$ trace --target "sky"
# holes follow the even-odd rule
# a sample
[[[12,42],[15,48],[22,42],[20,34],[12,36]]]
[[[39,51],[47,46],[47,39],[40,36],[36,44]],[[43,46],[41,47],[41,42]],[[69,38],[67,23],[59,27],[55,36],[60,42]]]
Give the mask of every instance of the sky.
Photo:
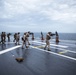
[[[37,32],[47,32],[49,31],[53,32],[57,31],[63,33],[76,33],[76,0],[0,0],[0,32],[4,31],[7,32],[24,32],[28,31]]]

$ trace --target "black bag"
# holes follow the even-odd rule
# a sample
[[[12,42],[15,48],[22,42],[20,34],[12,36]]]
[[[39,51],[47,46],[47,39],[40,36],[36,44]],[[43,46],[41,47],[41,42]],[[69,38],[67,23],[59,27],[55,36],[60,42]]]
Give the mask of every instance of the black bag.
[[[52,38],[49,36],[47,36],[47,40],[50,40]]]
[[[22,38],[21,38],[23,42],[24,40],[23,36]]]

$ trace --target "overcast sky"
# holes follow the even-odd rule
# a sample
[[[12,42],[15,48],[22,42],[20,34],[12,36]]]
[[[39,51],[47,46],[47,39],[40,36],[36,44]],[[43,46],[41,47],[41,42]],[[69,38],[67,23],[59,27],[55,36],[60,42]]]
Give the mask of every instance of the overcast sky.
[[[28,31],[37,32],[42,32],[40,31],[46,32],[50,31],[52,32],[59,31],[57,32],[72,33],[76,33],[76,0],[0,0],[0,32],[4,31],[9,32],[19,32],[17,31],[22,32]]]

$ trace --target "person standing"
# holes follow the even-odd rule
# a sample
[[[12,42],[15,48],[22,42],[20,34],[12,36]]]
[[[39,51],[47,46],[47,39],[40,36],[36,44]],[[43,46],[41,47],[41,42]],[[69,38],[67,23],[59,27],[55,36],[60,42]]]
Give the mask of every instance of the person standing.
[[[24,48],[24,44],[26,48],[28,48],[30,44],[29,42],[29,38],[30,32],[25,32],[22,38],[23,43],[22,46],[22,50]]]
[[[6,42],[6,32],[3,32],[4,42]]]
[[[46,35],[46,44],[44,48],[45,50],[47,46],[48,50],[49,52],[50,50],[50,42],[51,36],[51,32],[48,32]]]
[[[16,40],[16,37],[17,33],[15,33],[14,36],[14,38],[13,42],[17,41]]]
[[[32,33],[32,40],[36,39],[34,37],[34,33]]]
[[[26,48],[28,48],[30,44],[29,42],[29,38],[30,32],[26,32],[25,40],[26,46]]]
[[[20,33],[18,32],[16,36],[16,44],[20,45],[19,41],[20,39]]]
[[[56,38],[56,43],[60,42],[59,41],[59,36],[57,32],[58,31],[55,32]]]
[[[41,33],[41,39],[43,43],[44,37],[42,31]]]
[[[1,43],[4,44],[4,35],[2,31],[1,36]]]
[[[8,42],[10,42],[10,35],[12,34],[9,33],[7,34]]]
[[[25,36],[26,36],[26,32],[25,32],[22,38],[22,49],[24,49],[24,44],[26,47]]]

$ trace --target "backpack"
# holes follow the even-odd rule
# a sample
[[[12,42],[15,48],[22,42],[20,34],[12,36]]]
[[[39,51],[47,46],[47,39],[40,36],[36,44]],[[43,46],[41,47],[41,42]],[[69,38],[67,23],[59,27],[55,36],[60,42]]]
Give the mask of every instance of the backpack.
[[[52,37],[47,35],[47,40],[50,40],[51,38]]]
[[[21,38],[23,42],[24,40],[23,36],[22,38]]]

